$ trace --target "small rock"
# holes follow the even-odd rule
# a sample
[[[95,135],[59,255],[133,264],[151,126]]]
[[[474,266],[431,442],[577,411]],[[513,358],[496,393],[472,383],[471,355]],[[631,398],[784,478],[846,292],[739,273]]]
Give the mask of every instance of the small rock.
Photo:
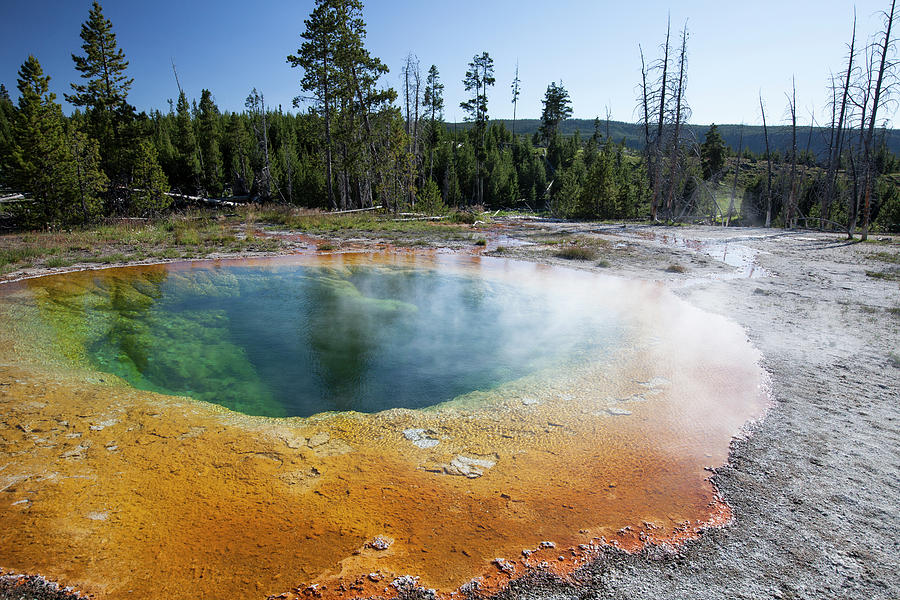
[[[604,410],[609,414],[615,416],[627,416],[632,414],[632,412],[627,410],[616,407],[608,407]]]
[[[386,550],[393,544],[393,540],[382,536],[376,536],[372,541],[367,544],[367,546],[373,549],[381,551]]]
[[[383,577],[380,573],[374,572],[368,574],[368,579],[373,582],[377,582],[382,581]]]
[[[532,398],[522,398],[521,403],[526,406],[530,406],[539,404],[539,400]]]
[[[315,448],[319,446],[323,445],[329,441],[330,437],[328,433],[324,432],[319,432],[310,437],[307,445],[311,448]]]
[[[516,569],[515,564],[502,558],[496,558],[492,561],[503,572],[511,575],[515,573]]]
[[[549,541],[543,541],[539,544],[541,548],[555,548],[556,546],[555,542]]]
[[[301,436],[291,433],[283,433],[278,436],[286,445],[289,449],[299,449],[307,445],[307,441],[305,437]]]
[[[416,446],[423,449],[435,447],[439,444],[439,440],[428,434],[434,434],[435,432],[417,428],[403,430],[403,434],[406,439],[410,441]]]
[[[403,575],[393,580],[391,584],[397,591],[407,590],[411,590],[415,588],[418,581],[418,577],[414,577],[409,575]]]
[[[493,467],[496,463],[496,459],[492,460],[487,458],[475,458],[461,455],[457,455],[450,464],[444,466],[444,473],[451,475],[464,476],[470,478],[476,478],[482,476],[485,470]]]
[[[114,419],[109,419],[96,424],[90,426],[89,429],[92,431],[101,431],[106,428],[116,425],[118,421]]]

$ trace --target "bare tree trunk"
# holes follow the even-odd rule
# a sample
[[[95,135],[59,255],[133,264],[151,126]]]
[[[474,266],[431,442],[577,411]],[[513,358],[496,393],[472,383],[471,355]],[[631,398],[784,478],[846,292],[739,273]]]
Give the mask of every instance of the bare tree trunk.
[[[810,110],[810,123],[804,157],[804,162],[799,177],[798,188],[798,205],[797,209],[798,215],[798,219],[800,214],[799,209],[799,197],[802,192],[804,183],[806,179],[809,167],[811,142],[814,128],[815,128],[815,114],[813,110]]]
[[[609,106],[607,104],[606,109],[606,139],[608,143],[610,136],[610,124],[611,114]]]
[[[871,193],[875,174],[874,153],[872,147],[877,113],[879,106],[887,60],[887,54],[891,45],[891,32],[894,19],[896,0],[892,0],[890,11],[886,16],[887,24],[883,43],[881,47],[880,63],[869,122],[865,145],[866,153],[865,180],[863,226],[861,237],[863,241],[867,240],[871,208]]]
[[[771,227],[772,202],[771,201],[772,175],[772,166],[769,141],[765,116],[764,105],[760,94],[759,99],[762,118],[764,131],[764,137],[766,150],[767,170],[766,205],[766,211],[765,228]]]
[[[834,135],[834,142],[831,149],[826,177],[826,189],[820,209],[822,224],[830,217],[830,208],[834,200],[837,173],[842,153],[842,145],[846,110],[849,94],[855,50],[856,18],[855,9],[848,62],[839,115],[837,120]]]
[[[517,103],[520,92],[519,83],[520,85],[519,75],[519,65],[517,60],[515,75],[512,87],[513,94],[513,98],[512,102],[514,107],[512,129],[512,136],[515,141],[516,127],[516,115]]]
[[[675,188],[679,179],[676,175],[679,149],[680,149],[680,133],[682,116],[683,96],[685,82],[684,81],[686,57],[686,42],[688,34],[686,27],[682,32],[682,45],[679,60],[679,75],[677,85],[675,92],[676,96],[676,107],[671,156],[671,174],[666,205],[668,216],[671,219],[673,215],[673,200]]]
[[[848,239],[853,239],[864,192],[865,184],[860,177],[864,179],[867,159],[865,155],[865,135],[869,104],[869,100],[871,96],[874,71],[874,52],[870,53],[867,49],[866,68],[866,80],[860,91],[861,97],[856,103],[860,110],[860,117],[859,132],[857,144],[857,155],[852,163],[853,167],[854,189],[852,198],[849,203]]]
[[[791,167],[789,179],[789,185],[785,223],[785,228],[794,228],[796,224],[796,200],[795,183],[797,156],[796,127],[796,88],[794,79],[792,77],[792,96],[788,96],[792,132]]]
[[[740,171],[740,162],[743,149],[743,124],[740,129],[739,147],[735,162],[735,171],[733,180],[733,184],[730,202],[728,212],[726,217],[725,226],[729,228],[734,208],[738,180],[738,176]]]
[[[659,117],[655,145],[655,168],[656,174],[654,178],[654,186],[651,207],[651,220],[657,221],[657,212],[660,200],[662,180],[662,148],[664,120],[665,102],[668,68],[668,58],[670,43],[670,18],[667,22],[667,31],[664,49],[664,57],[662,63],[663,70],[661,79]]]

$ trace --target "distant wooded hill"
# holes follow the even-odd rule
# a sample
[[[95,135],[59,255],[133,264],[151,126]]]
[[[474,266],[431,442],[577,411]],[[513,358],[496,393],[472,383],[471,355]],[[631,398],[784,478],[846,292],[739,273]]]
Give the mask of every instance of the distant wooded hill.
[[[642,125],[617,121],[609,121],[609,136],[617,143],[624,139],[627,146],[636,149],[641,148],[643,141]],[[804,152],[810,139],[809,149],[817,155],[823,155],[827,148],[829,132],[827,128],[813,127],[811,139],[808,127],[798,127],[797,136],[798,152]],[[783,153],[791,148],[791,128],[787,126],[769,126],[769,143],[772,152],[779,151]],[[743,130],[743,146],[755,153],[765,153],[765,140],[762,126],[744,125]],[[594,132],[594,121],[590,119],[570,119],[560,124],[560,133],[565,136],[571,136],[578,130],[583,139],[589,137]],[[718,125],[718,129],[726,144],[735,150],[738,148],[741,125]],[[532,135],[540,128],[540,119],[518,119],[515,123],[515,131],[519,134]],[[879,138],[883,135],[891,152],[900,155],[900,130],[888,129],[878,133]],[[687,125],[685,135],[689,139],[693,137],[701,144],[710,125]],[[468,128],[470,123],[448,123],[448,128]],[[503,122],[508,129],[512,129],[513,120],[497,119],[493,122]],[[606,135],[606,121],[601,119],[600,126],[601,134]]]

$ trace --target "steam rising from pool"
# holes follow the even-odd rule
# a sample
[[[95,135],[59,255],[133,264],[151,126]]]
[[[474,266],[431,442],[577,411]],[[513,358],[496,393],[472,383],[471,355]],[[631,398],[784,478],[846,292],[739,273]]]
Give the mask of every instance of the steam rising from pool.
[[[491,280],[478,273],[445,272],[425,267],[362,265],[335,266],[218,264],[182,270],[133,270],[95,281],[98,285],[54,290],[43,304],[49,320],[65,331],[74,323],[93,366],[126,380],[137,388],[209,401],[247,414],[273,417],[306,416],[329,411],[376,412],[392,408],[423,408],[474,391],[483,391],[536,372],[550,372],[569,363],[596,360],[621,336],[621,325],[611,314],[596,309],[596,301],[565,289],[542,288],[523,282]]]

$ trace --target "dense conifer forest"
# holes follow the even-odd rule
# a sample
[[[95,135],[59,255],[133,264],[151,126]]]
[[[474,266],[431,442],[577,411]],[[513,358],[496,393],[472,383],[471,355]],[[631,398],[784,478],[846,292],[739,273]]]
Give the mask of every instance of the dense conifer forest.
[[[366,49],[366,27],[361,0],[318,0],[298,34],[298,48],[285,50],[286,60],[297,69],[298,96],[290,109],[268,106],[263,90],[249,89],[243,113],[223,112],[216,106],[213,90],[203,89],[200,99],[188,98],[179,83],[177,100],[164,109],[138,113],[129,103],[128,61],[99,2],[95,2],[81,27],[82,46],[72,55],[78,77],[64,98],[77,109],[66,117],[36,56],[29,56],[19,69],[17,102],[0,86],[0,187],[4,210],[21,226],[73,226],[112,217],[157,215],[174,207],[226,199],[336,210],[381,207],[385,211],[437,214],[474,207],[545,212],[561,218],[679,220],[794,227],[811,226],[849,231],[900,230],[900,202],[893,132],[884,128],[885,114],[895,96],[894,5],[884,12],[883,30],[861,41],[854,22],[845,65],[835,67],[830,124],[805,128],[797,125],[796,89],[786,94],[790,125],[773,128],[760,101],[763,128],[691,126],[687,80],[689,31],[667,29],[656,58],[641,55],[636,124],[571,120],[572,103],[562,82],[547,85],[540,121],[490,119],[494,104],[511,102],[516,115],[520,81],[496,82],[493,60],[487,52],[476,53],[465,69],[465,124],[444,122],[443,74],[411,53],[403,66],[399,91],[385,85],[386,66]]]

